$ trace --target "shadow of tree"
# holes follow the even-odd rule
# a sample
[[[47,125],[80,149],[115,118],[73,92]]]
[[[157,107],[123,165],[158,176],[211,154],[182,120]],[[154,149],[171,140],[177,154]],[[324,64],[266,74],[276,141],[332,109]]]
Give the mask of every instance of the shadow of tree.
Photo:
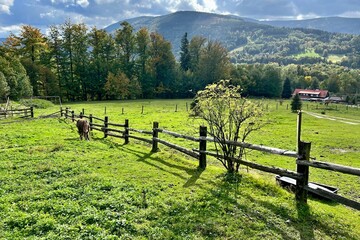
[[[343,229],[334,229],[333,224],[329,225],[318,215],[312,213],[311,208],[307,205],[294,202],[296,208],[286,207],[276,204],[272,200],[257,199],[250,193],[238,189],[240,183],[244,181],[240,176],[235,182],[223,175],[218,176],[223,181],[217,181],[213,184],[211,189],[202,187],[204,193],[188,200],[165,208],[153,208],[154,214],[158,219],[153,223],[149,223],[151,227],[165,228],[175,235],[181,234],[186,228],[188,232],[198,232],[206,238],[213,239],[219,237],[223,238],[227,233],[220,226],[228,225],[224,221],[237,217],[236,221],[249,224],[246,226],[242,226],[246,231],[260,234],[255,237],[261,237],[261,233],[259,226],[284,239],[315,239],[315,231],[330,238],[338,235],[346,239],[356,239]],[[187,167],[187,162],[182,160],[174,163],[174,161],[167,161],[161,156],[146,150],[142,151],[131,148],[123,144],[115,143],[105,139],[100,139],[105,143],[109,143],[120,150],[137,157],[136,161],[170,174],[179,178],[184,181],[183,187],[187,188],[196,185],[197,180],[201,177],[204,170],[192,167]],[[272,198],[281,197],[276,190],[266,189]],[[184,172],[190,176],[189,179],[179,172]],[[224,219],[217,219],[223,214]],[[259,191],[264,191],[264,189],[259,189]],[[263,236],[267,237],[266,232]],[[161,226],[157,226],[160,222]]]

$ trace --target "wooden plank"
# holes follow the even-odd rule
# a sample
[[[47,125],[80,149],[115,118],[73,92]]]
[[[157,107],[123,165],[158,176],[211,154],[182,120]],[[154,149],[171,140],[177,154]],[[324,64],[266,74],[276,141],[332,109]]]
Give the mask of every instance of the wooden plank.
[[[204,169],[206,168],[207,163],[206,159],[207,159],[205,152],[207,151],[207,141],[205,140],[200,140],[199,145],[199,154],[200,152],[199,159],[199,168]],[[199,134],[201,138],[202,137],[206,138],[207,136],[207,127],[205,126],[200,126],[199,130]]]
[[[156,129],[156,131],[160,132],[173,136],[177,138],[181,138],[197,142],[201,141],[199,140],[201,139],[194,137],[185,135],[174,132],[169,131],[162,129]]]
[[[95,127],[91,126],[91,129],[94,130],[100,131],[102,132],[104,131],[100,128]]]
[[[326,191],[320,188],[314,189],[307,186],[305,186],[305,189],[308,191],[321,196],[328,199],[332,200],[350,207],[355,209],[360,210],[360,203],[355,201],[341,196],[337,194]]]
[[[30,108],[24,108],[22,109],[9,109],[6,111],[11,112],[24,111],[30,111]]]
[[[13,112],[9,114],[13,115],[21,115],[26,113],[24,112]]]
[[[125,134],[125,131],[123,130],[114,129],[110,128],[102,128],[103,130],[107,130],[111,132],[115,132]]]
[[[186,154],[190,156],[198,159],[199,155],[199,154],[193,151],[182,147],[172,143],[162,140],[158,138],[154,138],[153,140],[162,144],[169,147],[179,151]]]
[[[94,116],[92,116],[92,118],[97,120],[100,121],[104,122],[104,119],[99,118]]]
[[[297,152],[293,151],[270,147],[259,145],[242,142],[231,141],[227,140],[219,140],[212,138],[207,137],[206,140],[208,141],[215,142],[219,142],[233,145],[242,147],[259,151],[264,152],[270,153],[283,156],[289,157],[298,158],[298,156]],[[201,137],[200,140],[202,139]]]
[[[122,138],[123,140],[124,136],[121,136],[116,134],[110,133],[109,132],[105,134],[107,135],[105,136],[110,136],[118,138]]]
[[[309,166],[297,165],[297,173],[302,175],[303,177],[299,179],[297,179],[296,183],[295,194],[296,200],[305,203],[307,202],[307,197],[308,193],[305,189],[304,187],[308,185],[309,175]],[[298,144],[298,153],[299,157],[298,160],[310,161],[309,160],[310,156],[311,144],[312,143],[308,142],[300,141]]]
[[[127,137],[142,141],[147,143],[152,144],[152,140],[146,139],[141,137],[130,135]]]
[[[98,124],[92,123],[89,125],[99,127],[104,127],[104,125],[102,124]]]
[[[316,161],[309,161],[297,160],[296,162],[298,165],[309,166],[317,168],[329,170],[343,173],[347,174],[360,176],[360,169],[347,166],[340,165],[326,162]]]
[[[125,125],[124,124],[110,123],[109,121],[108,125],[119,127],[125,127]]]
[[[132,128],[128,128],[129,131],[131,131],[144,134],[152,135],[153,133],[153,131],[141,130],[136,129]]]
[[[155,140],[158,139],[158,132],[157,130],[159,126],[159,123],[157,122],[153,122],[153,131],[152,138],[153,136],[152,141],[153,139],[152,144],[152,148],[151,152],[155,152],[159,151],[158,144],[159,143]]]
[[[289,177],[296,179],[299,179],[303,176],[296,173],[296,172],[285,169],[274,167],[270,167],[262,165],[244,160],[242,160],[235,158],[230,158],[230,160],[234,161],[249,167],[260,170],[262,171]],[[215,153],[207,151],[205,151],[206,154],[213,157],[220,158],[224,159],[224,157]],[[192,150],[198,152],[198,150],[194,149]]]

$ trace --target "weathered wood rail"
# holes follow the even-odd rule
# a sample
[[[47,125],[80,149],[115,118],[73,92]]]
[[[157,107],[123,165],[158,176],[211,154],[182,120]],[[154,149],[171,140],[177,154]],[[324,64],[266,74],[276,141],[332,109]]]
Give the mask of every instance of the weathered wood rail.
[[[199,127],[199,137],[189,136],[159,128],[159,123],[154,121],[152,131],[130,128],[128,119],[122,124],[109,122],[109,118],[106,116],[102,119],[91,115],[87,116],[83,114],[84,110],[77,116],[69,109],[64,110],[60,109],[61,115],[75,122],[75,118],[88,118],[90,122],[91,130],[100,131],[104,133],[104,139],[108,136],[125,139],[125,144],[128,144],[130,138],[145,142],[152,145],[152,153],[159,150],[158,143],[162,144],[170,148],[174,149],[199,160],[199,168],[205,169],[207,164],[206,161],[207,156],[211,156],[220,159],[226,158],[214,152],[207,151],[207,142],[219,142],[254,150],[291,158],[295,158],[295,162],[297,166],[297,171],[290,170],[272,166],[267,166],[237,158],[228,158],[231,160],[252,168],[262,171],[292,178],[296,180],[295,193],[296,200],[306,203],[308,196],[308,192],[316,193],[318,195],[351,207],[360,211],[360,203],[336,194],[319,189],[313,189],[308,186],[309,172],[310,167],[333,171],[351,175],[360,176],[360,169],[326,162],[314,161],[310,160],[310,155],[311,143],[300,141],[301,127],[301,120],[302,112],[298,113],[298,141],[297,152],[293,151],[242,142],[238,142],[222,139],[218,139],[207,137],[207,128],[203,126]],[[188,149],[160,138],[159,133],[168,135],[177,138],[181,138],[190,141],[199,143],[199,148],[195,149]],[[142,134],[147,136],[151,135],[151,139],[132,134],[135,133]]]
[[[21,118],[34,118],[34,111],[33,107],[29,107],[29,108],[16,109],[12,109],[0,110],[0,118],[6,118],[12,116],[19,116]]]

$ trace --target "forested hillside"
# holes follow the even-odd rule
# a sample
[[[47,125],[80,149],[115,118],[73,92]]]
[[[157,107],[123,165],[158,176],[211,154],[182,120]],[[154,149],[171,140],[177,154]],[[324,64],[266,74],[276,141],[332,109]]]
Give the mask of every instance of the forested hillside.
[[[231,52],[231,61],[234,63],[252,63],[259,62],[263,63],[276,62],[280,64],[286,64],[293,63],[298,64],[328,62],[334,62],[341,63],[346,66],[360,67],[360,61],[357,53],[360,52],[360,36],[355,35],[325,32],[320,30],[299,28],[299,29],[284,28],[274,27],[258,21],[239,17],[197,12],[187,12],[185,11],[157,17],[152,17],[136,18],[127,20],[136,30],[145,27],[151,31],[155,31],[164,36],[164,38],[172,43],[175,56],[179,57],[181,43],[180,39],[186,31],[189,37],[200,36],[219,42]],[[106,28],[107,32],[112,32],[120,27],[119,22]],[[333,30],[337,25],[333,20],[331,23]],[[343,22],[339,20],[339,25]]]

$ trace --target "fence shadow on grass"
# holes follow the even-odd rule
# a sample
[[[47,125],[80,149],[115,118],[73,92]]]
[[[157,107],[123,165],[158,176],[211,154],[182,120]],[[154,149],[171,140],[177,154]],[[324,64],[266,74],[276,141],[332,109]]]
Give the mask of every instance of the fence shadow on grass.
[[[186,174],[191,175],[196,169],[189,167],[185,167],[181,165],[170,163],[168,161],[164,160],[160,157],[156,156],[152,156],[156,153],[148,152],[143,152],[128,148],[124,146],[122,148],[121,146],[121,151],[134,155],[138,157],[135,161],[141,162],[150,166],[158,169],[167,173],[171,174],[184,180],[188,179],[179,173],[174,171],[172,171],[168,170],[171,169],[177,169],[177,170],[186,172]],[[150,161],[155,161],[161,164],[156,164]]]

